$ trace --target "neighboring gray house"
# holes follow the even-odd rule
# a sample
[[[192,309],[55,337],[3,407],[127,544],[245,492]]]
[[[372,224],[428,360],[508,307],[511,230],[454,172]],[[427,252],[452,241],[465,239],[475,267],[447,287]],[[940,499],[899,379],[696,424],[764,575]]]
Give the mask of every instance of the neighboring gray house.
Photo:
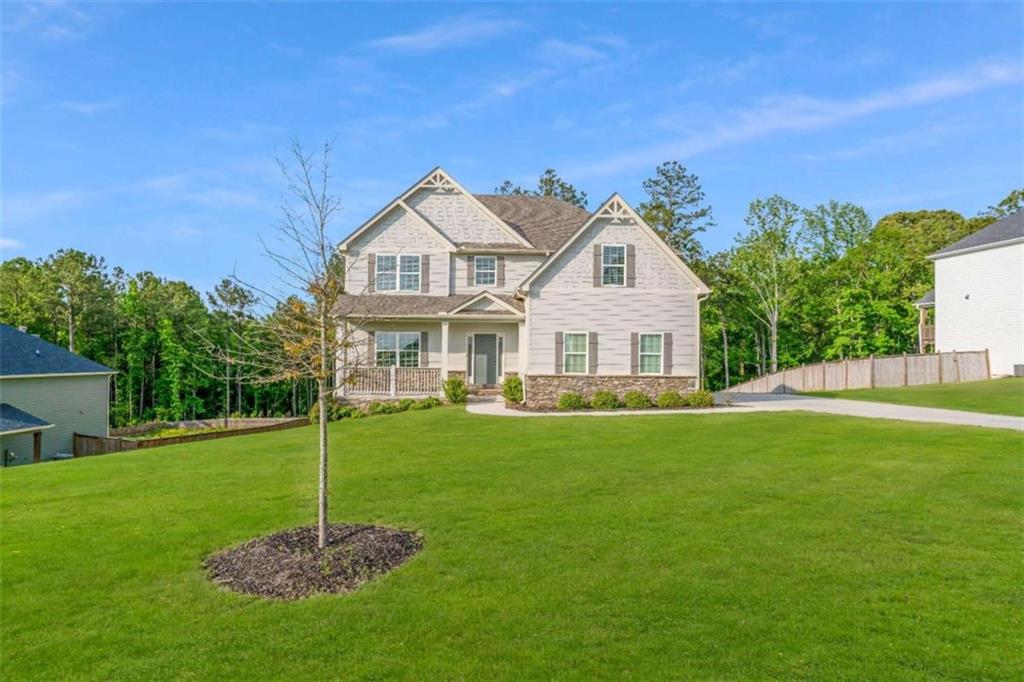
[[[346,259],[346,291],[338,313],[353,342],[339,362],[339,393],[349,396],[408,395],[438,392],[443,378],[462,375],[474,389],[498,387],[511,373],[523,376],[528,405],[551,405],[563,391],[575,390],[588,395],[605,388],[621,394],[635,388],[653,395],[671,388],[685,393],[696,388],[700,353],[700,302],[711,291],[617,193],[591,213],[552,197],[472,195],[439,167],[422,178],[350,235],[338,248]]]
[[[109,398],[109,383],[113,370],[8,325],[0,323],[0,459],[3,466],[50,459],[57,453],[73,453],[73,433],[98,436],[108,436]]]

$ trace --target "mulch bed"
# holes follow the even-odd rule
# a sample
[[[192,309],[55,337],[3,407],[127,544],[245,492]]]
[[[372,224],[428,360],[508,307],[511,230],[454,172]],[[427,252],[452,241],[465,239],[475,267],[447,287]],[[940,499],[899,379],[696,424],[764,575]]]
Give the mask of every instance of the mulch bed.
[[[414,532],[364,524],[333,524],[329,527],[327,547],[322,550],[317,547],[317,530],[315,526],[295,528],[252,540],[239,546],[213,554],[204,563],[211,580],[229,589],[270,599],[297,600],[319,593],[345,593],[353,591],[363,584],[398,567],[423,548],[422,538]]]

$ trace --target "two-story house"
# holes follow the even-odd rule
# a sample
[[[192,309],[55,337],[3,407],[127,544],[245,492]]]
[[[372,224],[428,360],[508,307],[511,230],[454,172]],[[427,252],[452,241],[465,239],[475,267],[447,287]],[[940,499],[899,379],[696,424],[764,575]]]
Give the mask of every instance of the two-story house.
[[[346,293],[337,312],[351,344],[339,360],[339,392],[345,396],[412,395],[438,392],[444,378],[461,374],[472,388],[497,387],[513,372],[523,377],[527,405],[549,406],[565,391],[573,390],[588,395],[605,388],[620,394],[635,388],[653,395],[672,388],[684,393],[696,388],[700,353],[700,303],[711,291],[617,193],[591,213],[553,197],[473,195],[440,168],[433,170],[352,233],[339,247],[346,261]]]

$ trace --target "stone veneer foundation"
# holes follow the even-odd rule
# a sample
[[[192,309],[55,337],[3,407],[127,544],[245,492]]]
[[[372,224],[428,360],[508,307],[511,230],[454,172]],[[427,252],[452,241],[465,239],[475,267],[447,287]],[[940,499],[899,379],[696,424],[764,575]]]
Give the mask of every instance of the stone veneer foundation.
[[[590,399],[596,391],[605,390],[615,393],[620,399],[627,391],[636,390],[642,391],[654,399],[663,391],[674,390],[684,395],[696,389],[696,378],[685,376],[610,375],[526,375],[526,406],[542,408],[554,407],[560,394],[571,391],[577,392]]]

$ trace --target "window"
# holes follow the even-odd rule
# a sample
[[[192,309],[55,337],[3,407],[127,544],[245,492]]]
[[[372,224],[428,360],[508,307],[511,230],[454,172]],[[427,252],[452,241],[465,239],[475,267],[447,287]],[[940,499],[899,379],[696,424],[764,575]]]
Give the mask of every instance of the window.
[[[642,374],[661,374],[663,366],[663,335],[659,333],[639,334],[639,372]]]
[[[473,258],[475,262],[474,279],[474,284],[478,286],[496,285],[496,257],[492,256],[477,256]]]
[[[588,335],[585,333],[565,333],[563,337],[563,371],[567,374],[583,374],[587,373],[588,365]]]
[[[376,344],[376,366],[383,367],[397,366],[404,367],[418,367],[420,352],[420,332],[376,332],[375,336]]]
[[[380,291],[420,291],[421,260],[419,255],[377,255],[376,260],[376,269],[375,290]]]
[[[602,245],[602,285],[625,286],[626,247],[623,245]]]

